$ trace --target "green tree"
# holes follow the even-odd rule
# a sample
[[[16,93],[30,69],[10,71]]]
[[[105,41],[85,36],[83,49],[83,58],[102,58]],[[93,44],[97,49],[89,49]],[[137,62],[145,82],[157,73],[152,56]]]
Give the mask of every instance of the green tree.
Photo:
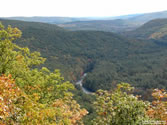
[[[75,88],[70,82],[65,82],[58,69],[53,72],[50,72],[46,67],[40,68],[35,68],[40,64],[44,63],[45,59],[40,56],[40,53],[36,52],[31,53],[28,48],[23,48],[13,43],[16,40],[21,37],[21,32],[19,29],[10,27],[9,25],[6,29],[1,23],[0,26],[0,74],[3,77],[0,77],[0,124],[45,124],[43,125],[50,124],[78,124],[78,123],[82,124],[82,117],[88,113],[85,109],[81,109],[79,104],[74,100],[70,91],[70,90]],[[9,77],[5,76],[9,75]]]
[[[45,63],[45,58],[41,57],[39,52],[32,52],[32,54],[28,48],[24,48],[19,46],[12,42],[14,41],[21,37],[21,33],[22,34],[20,30],[16,28],[11,28],[13,27],[9,26],[6,28],[1,24],[0,25],[0,74],[5,74],[7,75],[12,74],[12,78],[15,80],[16,84],[25,89],[26,92],[31,93],[35,91],[29,91],[32,89],[28,89],[27,90],[28,86],[32,86],[36,87],[37,86],[41,86],[39,87],[44,89],[39,91],[42,91],[43,93],[46,88],[51,88],[52,86],[52,95],[54,95],[54,97],[60,98],[60,96],[63,97],[69,90],[74,88],[72,84],[68,82],[64,82],[64,78],[60,74],[59,70],[55,70],[54,72],[50,72],[46,67],[41,68],[37,67],[39,65]],[[46,94],[44,95],[48,98]],[[51,90],[50,92],[50,96],[51,94]],[[41,95],[41,97],[45,97],[43,96]]]
[[[148,120],[148,118],[146,114],[146,109],[149,105],[150,104],[141,100],[138,100],[138,97],[128,93],[130,91],[134,88],[130,86],[130,85],[126,83],[121,83],[123,84],[118,84],[116,90],[112,91],[107,91],[101,90],[97,91],[96,95],[97,99],[95,103],[94,104],[96,108],[97,117],[91,122],[96,125],[137,125],[141,123],[142,121],[147,120]]]
[[[22,34],[20,30],[16,28],[11,28],[13,27],[9,26],[6,28],[0,23],[0,74],[12,74],[13,78],[20,81],[22,78],[22,82],[20,83],[25,83],[24,80],[27,82],[26,80],[28,79],[25,79],[31,75],[30,71],[31,72],[33,70],[32,67],[44,63],[45,59],[41,57],[39,52],[33,52],[32,54],[28,48],[23,48],[19,46],[12,42],[14,41],[21,37],[21,33]]]

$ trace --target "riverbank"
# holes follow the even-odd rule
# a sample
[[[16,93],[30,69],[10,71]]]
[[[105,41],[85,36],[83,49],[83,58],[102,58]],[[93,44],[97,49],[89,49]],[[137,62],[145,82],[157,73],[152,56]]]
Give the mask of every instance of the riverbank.
[[[83,92],[87,94],[91,94],[94,93],[90,91],[83,87],[83,84],[82,86],[84,78],[87,76],[87,73],[84,73],[80,80],[77,82],[76,81],[76,85],[80,85],[80,87],[81,87]]]

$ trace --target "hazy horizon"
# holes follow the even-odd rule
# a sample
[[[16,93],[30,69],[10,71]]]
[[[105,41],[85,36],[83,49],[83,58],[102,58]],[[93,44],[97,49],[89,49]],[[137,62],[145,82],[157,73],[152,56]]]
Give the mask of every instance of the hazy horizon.
[[[167,8],[166,10],[158,11],[149,12],[137,13],[131,13],[123,15],[111,16],[90,16],[80,17],[70,16],[72,17],[68,16],[10,16],[7,17],[7,16],[3,18],[8,18],[9,17],[9,18],[12,17],[24,17],[22,18],[26,17],[24,18],[33,17],[38,17],[36,18],[41,17],[47,17],[51,18],[54,17],[52,18],[56,17],[60,17],[64,18],[62,17],[73,18],[104,18],[113,17],[126,16],[135,15],[139,15],[153,13],[159,12],[163,12],[167,11]]]

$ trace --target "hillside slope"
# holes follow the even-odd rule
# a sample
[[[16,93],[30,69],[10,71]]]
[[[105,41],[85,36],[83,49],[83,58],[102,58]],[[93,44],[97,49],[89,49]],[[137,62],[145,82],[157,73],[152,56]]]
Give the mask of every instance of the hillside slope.
[[[59,24],[59,26],[65,28],[65,29],[74,30],[74,31],[77,30],[87,30],[100,31],[115,32],[129,31],[134,29],[138,26],[134,24],[131,24],[129,21],[121,19],[118,19],[114,20],[101,20],[85,21],[81,21],[71,22],[63,24]]]
[[[167,18],[167,11],[161,11],[159,12],[146,13],[133,17],[132,17],[127,20],[140,24],[141,25],[149,21],[156,19]]]
[[[137,29],[131,32],[127,33],[128,36],[133,37],[145,39],[150,39],[163,40],[163,39],[167,34],[167,19],[154,19],[156,20],[152,20],[147,23],[146,23]]]
[[[122,81],[131,83],[139,89],[143,94],[143,89],[157,88],[167,88],[167,79],[164,74],[167,74],[166,63],[167,46],[162,46],[157,44],[153,42],[140,41],[132,39],[127,39],[118,35],[111,33],[107,32],[93,31],[67,31],[55,25],[40,23],[34,23],[17,21],[1,20],[2,23],[6,25],[10,24],[17,27],[21,29],[23,33],[22,38],[16,43],[22,46],[27,46],[33,50],[40,51],[42,55],[48,59],[45,65],[52,70],[56,68],[60,69],[63,74],[65,78],[73,82],[77,81],[84,72],[89,72],[84,82],[84,86],[90,90],[95,91],[98,89],[109,89],[113,87],[117,83]]]
[[[129,41],[122,38],[117,35],[111,33],[99,32],[98,31],[94,32],[89,31],[71,32],[65,30],[55,25],[48,24],[42,23],[15,21],[7,20],[1,20],[2,23],[6,25],[10,25],[9,24],[22,30],[23,33],[22,38],[20,41],[27,41],[25,42],[16,42],[21,45],[30,47],[32,51],[36,50],[41,52],[43,56],[47,58],[49,60],[45,63],[51,68],[49,69],[60,68],[63,73],[64,75],[65,73],[66,78],[69,77],[68,79],[76,80],[75,76],[76,77],[78,78],[84,71],[89,64],[94,61],[95,58],[106,57],[106,55],[110,55],[109,53],[115,48],[120,49],[124,46],[128,45]],[[116,54],[121,52],[116,52],[111,55],[112,56],[117,56]],[[122,54],[118,54],[121,56],[125,54],[121,51]]]

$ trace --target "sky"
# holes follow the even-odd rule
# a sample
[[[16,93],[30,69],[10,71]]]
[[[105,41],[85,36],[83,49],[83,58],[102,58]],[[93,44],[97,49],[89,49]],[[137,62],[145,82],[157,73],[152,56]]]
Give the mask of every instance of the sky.
[[[30,17],[31,16],[52,16],[71,17],[96,17],[117,16],[130,14],[143,13],[154,12],[167,10],[167,0],[0,0],[1,5],[0,10],[0,17],[22,16]]]

